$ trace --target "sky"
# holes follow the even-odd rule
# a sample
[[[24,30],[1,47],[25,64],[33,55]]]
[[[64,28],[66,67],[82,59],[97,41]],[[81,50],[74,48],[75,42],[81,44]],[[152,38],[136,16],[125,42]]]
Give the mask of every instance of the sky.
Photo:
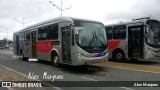
[[[156,19],[160,19],[160,9],[159,11],[160,5],[160,0],[62,0],[63,2],[62,7],[63,9],[72,6],[70,9],[65,9],[67,10],[63,11],[63,16],[68,16],[82,18],[90,19],[94,20],[99,21],[105,24],[109,24],[116,23],[122,21],[129,21],[136,18],[146,17],[151,16],[151,17]],[[8,33],[8,39],[11,40],[13,39],[13,33],[22,29],[23,29],[23,24],[16,21],[17,20],[22,22],[24,17],[24,22],[27,24],[24,24],[24,28],[30,25],[44,21],[50,19],[57,17],[61,15],[60,10],[59,10],[48,1],[52,1],[55,4],[60,7],[61,3],[61,0],[1,0],[0,2],[0,39],[7,38],[7,31]],[[1,28],[1,27],[3,27],[5,28]]]

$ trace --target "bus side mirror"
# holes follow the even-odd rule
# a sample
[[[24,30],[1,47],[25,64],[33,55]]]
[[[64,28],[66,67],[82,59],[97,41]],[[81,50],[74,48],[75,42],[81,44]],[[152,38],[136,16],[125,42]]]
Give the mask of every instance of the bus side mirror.
[[[79,43],[79,39],[78,34],[75,34],[75,38],[77,45]]]
[[[76,25],[73,24],[71,24],[69,25],[74,27]]]
[[[74,40],[74,31],[72,30],[71,29],[72,33],[72,46],[74,46],[75,45]]]

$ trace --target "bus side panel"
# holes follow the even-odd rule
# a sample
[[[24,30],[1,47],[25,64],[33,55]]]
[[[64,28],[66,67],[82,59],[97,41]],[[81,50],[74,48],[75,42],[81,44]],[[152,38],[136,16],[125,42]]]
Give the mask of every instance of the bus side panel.
[[[121,49],[125,54],[125,58],[128,58],[128,48],[127,41],[125,40],[108,40],[108,46],[110,54],[109,52],[109,58],[112,58],[113,52],[113,51],[117,49]]]
[[[40,42],[36,42],[36,46],[37,56],[38,59],[45,60],[49,61],[50,59],[50,51],[52,50],[53,46],[53,41],[38,41]]]
[[[109,58],[112,58],[112,54],[114,49],[116,49],[119,45],[121,41],[122,40],[108,40],[108,46],[110,54],[109,52]]]

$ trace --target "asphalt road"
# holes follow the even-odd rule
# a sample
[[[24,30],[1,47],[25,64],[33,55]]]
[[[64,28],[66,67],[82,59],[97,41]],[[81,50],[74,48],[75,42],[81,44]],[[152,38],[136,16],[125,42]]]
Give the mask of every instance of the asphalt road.
[[[29,73],[31,73],[35,75],[39,75],[39,80],[44,81],[44,78],[42,77],[45,72],[49,75],[63,75],[63,79],[59,81],[160,81],[160,73],[148,72],[137,70],[127,69],[121,68],[117,68],[105,66],[91,66],[75,67],[71,66],[63,65],[59,68],[53,67],[51,63],[49,62],[44,61],[32,62],[26,61],[22,61],[13,57],[14,56],[11,49],[7,50],[3,49],[5,50],[0,50],[0,65],[1,65],[10,69],[15,72],[19,73],[24,76],[28,77]],[[152,90],[160,90],[160,87],[128,87],[120,86],[118,87],[56,87],[53,89],[64,90],[107,90]],[[155,67],[160,69],[160,61],[156,60],[151,60],[147,61],[142,61],[134,62],[128,61],[123,63],[125,64],[129,64],[136,65],[144,67],[143,65],[151,66],[155,66]],[[52,79],[48,79],[47,81],[52,81]]]

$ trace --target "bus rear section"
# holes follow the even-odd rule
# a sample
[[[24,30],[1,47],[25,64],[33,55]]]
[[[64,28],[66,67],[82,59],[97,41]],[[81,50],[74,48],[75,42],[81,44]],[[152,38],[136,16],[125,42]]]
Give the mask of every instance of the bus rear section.
[[[110,25],[105,27],[107,33],[108,43],[109,54],[109,58],[116,61],[121,61],[125,60],[125,59],[128,55],[128,43],[126,41],[126,37],[127,39],[126,34],[126,25],[118,25],[112,26],[114,25]]]
[[[114,60],[119,61],[123,61],[127,59],[133,60],[137,60],[137,59],[141,60],[145,60],[155,58],[159,58],[160,56],[160,41],[159,37],[160,27],[160,23],[158,20],[146,19],[148,20],[131,21],[133,22],[122,23],[111,25],[106,25],[106,32],[108,33],[107,36],[109,40],[109,44],[108,44],[110,55],[108,56]]]

